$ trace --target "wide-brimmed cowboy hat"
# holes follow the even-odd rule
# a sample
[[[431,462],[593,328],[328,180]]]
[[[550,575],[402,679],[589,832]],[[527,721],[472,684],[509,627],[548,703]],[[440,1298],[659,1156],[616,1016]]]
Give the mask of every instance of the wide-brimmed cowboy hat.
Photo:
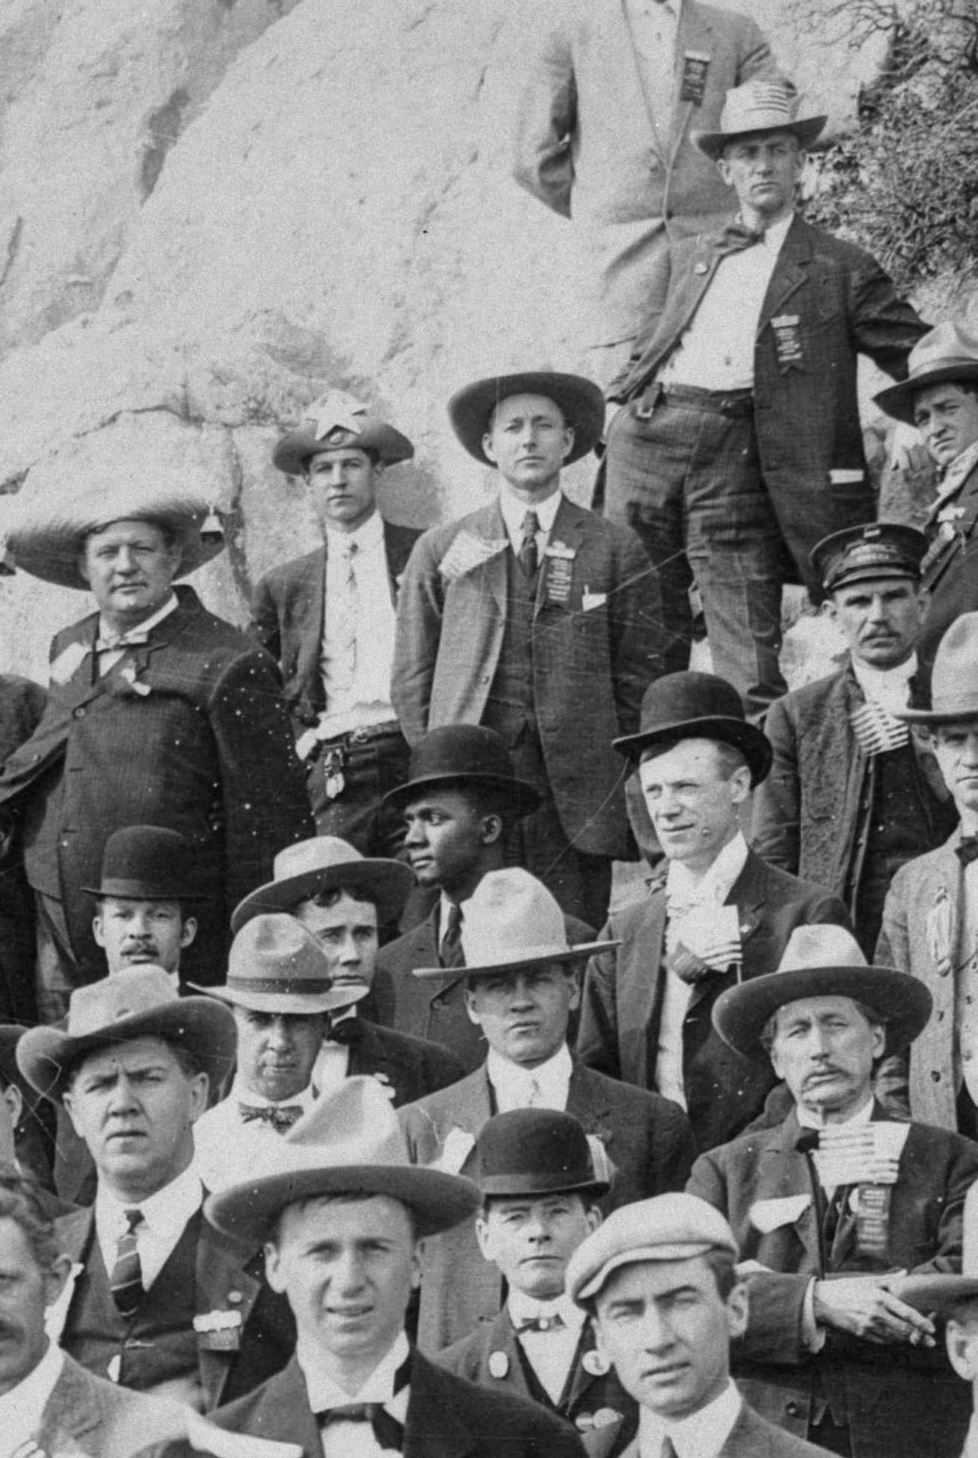
[[[544,885],[524,869],[514,867],[492,871],[483,876],[464,906],[460,936],[465,965],[450,969],[455,980],[559,962],[583,961],[594,953],[621,945],[619,941],[595,941],[574,945],[568,943],[564,916],[558,903]],[[413,976],[422,979],[445,978],[445,967],[420,967],[412,969]]]
[[[521,816],[531,813],[540,803],[540,793],[532,784],[517,777],[512,759],[500,735],[490,728],[468,724],[451,724],[433,729],[421,738],[412,749],[407,782],[388,792],[383,802],[393,810],[398,810],[436,786],[454,783],[489,789],[508,802],[514,814]]]
[[[449,1228],[474,1214],[480,1203],[479,1189],[467,1178],[411,1163],[401,1127],[387,1096],[375,1078],[353,1076],[345,1079],[335,1092],[316,1100],[311,1109],[262,1156],[262,1172],[208,1197],[204,1214],[219,1231],[255,1246],[267,1236],[279,1212],[292,1203],[329,1195],[386,1196],[402,1203],[413,1212],[418,1236],[428,1236]]]
[[[734,139],[772,131],[786,131],[795,135],[801,147],[805,148],[811,145],[824,128],[827,118],[826,114],[798,117],[798,98],[783,84],[776,81],[751,80],[727,92],[717,132],[693,131],[692,136],[693,143],[706,155],[715,161],[722,156],[723,149]]]
[[[914,404],[917,393],[924,388],[944,382],[965,382],[978,383],[978,339],[955,321],[948,320],[934,327],[918,341],[909,354],[907,378],[874,395],[875,403],[891,417],[908,424],[914,424]]]
[[[604,426],[605,408],[604,397],[598,385],[579,375],[549,371],[530,371],[497,375],[478,380],[458,391],[449,401],[448,411],[453,429],[459,441],[471,456],[486,465],[494,465],[484,453],[483,438],[489,429],[492,412],[501,401],[514,395],[528,394],[548,397],[559,407],[567,424],[574,432],[574,442],[564,464],[570,464],[590,452],[601,438]]]
[[[921,563],[928,545],[922,532],[902,523],[875,522],[845,528],[821,539],[810,552],[810,560],[826,594],[854,582],[904,577],[919,581],[921,574]]]
[[[948,1315],[958,1303],[978,1299],[978,1183],[972,1183],[964,1200],[962,1223],[962,1258],[960,1275],[948,1272],[906,1277],[893,1287],[893,1292],[899,1299],[924,1312],[936,1311]]]
[[[109,897],[126,900],[155,900],[181,903],[208,900],[195,879],[190,845],[183,835],[172,829],[149,825],[133,825],[118,829],[109,836],[104,845],[99,886],[81,886],[83,892],[98,898]]]
[[[935,725],[978,717],[978,613],[963,613],[954,621],[941,638],[934,659],[931,675],[931,708],[924,710],[902,709],[893,711],[896,718],[904,721]]]
[[[718,740],[741,750],[749,768],[753,787],[761,782],[770,770],[773,754],[772,746],[761,730],[747,721],[740,696],[729,682],[713,674],[685,670],[657,678],[645,691],[641,706],[639,731],[613,740],[614,748],[636,760],[645,749],[658,745],[671,745],[685,739],[700,738]]]
[[[366,996],[369,990],[365,985],[355,990],[339,987],[331,975],[329,961],[316,938],[293,917],[285,913],[258,914],[247,922],[235,936],[230,950],[226,980],[223,985],[205,987],[190,983],[196,990],[230,1004],[261,1012],[304,1015],[329,1012],[348,1006]]]
[[[770,1058],[759,1038],[768,1021],[777,1009],[794,1001],[823,996],[844,996],[872,1007],[886,1027],[886,1049],[891,1052],[913,1041],[925,1027],[932,1009],[932,996],[924,983],[909,974],[890,968],[868,964],[855,938],[843,927],[817,924],[797,927],[790,936],[776,971],[743,982],[723,992],[713,1007],[713,1024],[729,1047],[749,1058],[765,1062]]]
[[[138,1038],[157,1037],[185,1048],[208,1074],[214,1087],[229,1073],[235,1059],[236,1031],[232,1014],[223,1004],[208,997],[180,997],[163,967],[142,965],[121,970],[95,983],[76,989],[71,995],[66,1029],[41,1025],[27,1030],[18,1041],[16,1057],[19,1070],[35,1090],[58,1103],[78,1062],[95,1051],[112,1048]]]
[[[484,1197],[541,1196],[556,1193],[577,1193],[598,1198],[609,1190],[609,1180],[597,1177],[592,1147],[581,1123],[569,1113],[541,1108],[527,1108],[498,1113],[483,1125],[476,1142],[476,1181]]]
[[[261,913],[289,911],[302,901],[334,888],[342,886],[362,891],[367,898],[376,901],[380,925],[398,921],[415,880],[412,871],[400,861],[383,858],[366,858],[353,846],[338,837],[320,836],[302,841],[285,848],[274,857],[273,879],[245,897],[232,912],[231,931],[237,934],[249,919]]]
[[[339,391],[332,391],[311,403],[300,425],[281,438],[273,452],[273,465],[288,475],[303,475],[310,458],[323,450],[353,448],[373,453],[387,466],[410,459],[415,454],[412,442],[363,403]]]

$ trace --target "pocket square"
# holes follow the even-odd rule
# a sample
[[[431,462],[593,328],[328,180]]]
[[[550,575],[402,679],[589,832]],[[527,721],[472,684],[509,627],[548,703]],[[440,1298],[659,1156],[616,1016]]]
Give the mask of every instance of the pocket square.
[[[783,1226],[796,1223],[805,1210],[810,1207],[812,1202],[810,1193],[756,1201],[750,1210],[749,1217],[755,1228],[763,1234],[768,1234]]]
[[[607,593],[593,593],[586,591],[582,595],[582,610],[586,612],[603,606],[607,600]]]

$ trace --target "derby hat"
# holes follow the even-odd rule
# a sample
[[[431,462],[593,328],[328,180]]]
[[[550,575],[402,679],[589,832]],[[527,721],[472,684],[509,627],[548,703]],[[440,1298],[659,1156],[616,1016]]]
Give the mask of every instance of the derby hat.
[[[499,973],[555,962],[581,961],[598,951],[616,947],[621,942],[603,940],[574,945],[568,943],[564,915],[556,900],[543,884],[524,869],[515,867],[486,872],[465,904],[460,934],[465,966],[451,968],[453,980]],[[445,978],[444,967],[412,968],[413,976],[422,979]]]
[[[205,1208],[206,1217],[221,1232],[255,1246],[263,1242],[279,1213],[290,1204],[329,1195],[384,1196],[401,1202],[414,1213],[418,1236],[428,1236],[451,1227],[474,1214],[481,1201],[477,1187],[467,1178],[411,1163],[400,1124],[381,1085],[372,1077],[350,1076],[333,1093],[316,1100],[308,1112],[263,1156],[262,1173],[209,1196]]]
[[[613,1211],[597,1230],[590,1234],[573,1253],[566,1272],[566,1290],[571,1299],[582,1305],[595,1297],[613,1272],[625,1266],[648,1261],[674,1261],[690,1259],[714,1251],[725,1251],[736,1259],[738,1250],[731,1228],[720,1212],[694,1194],[670,1193],[624,1205]]]
[[[597,1177],[591,1146],[583,1126],[571,1114],[542,1108],[526,1108],[495,1114],[481,1129],[476,1142],[476,1180],[484,1197],[579,1193],[599,1197],[609,1190],[609,1181]]]
[[[377,901],[378,920],[381,925],[397,921],[415,882],[413,874],[402,862],[384,858],[366,858],[349,843],[337,837],[318,836],[288,846],[276,855],[273,862],[273,879],[245,897],[233,911],[230,930],[237,935],[248,920],[261,913],[289,911],[300,902],[336,887],[348,887],[362,892],[365,898]]]
[[[355,990],[335,987],[328,960],[316,938],[293,917],[284,913],[258,914],[248,920],[234,938],[229,955],[225,985],[206,987],[190,984],[196,990],[230,1004],[261,1012],[306,1015],[329,1012],[358,1001],[370,991],[366,986]]]
[[[756,1061],[769,1061],[759,1037],[771,1016],[781,1007],[798,1000],[824,996],[840,996],[856,1000],[875,1010],[886,1027],[888,1053],[913,1041],[925,1027],[932,1009],[932,995],[921,980],[898,970],[868,964],[855,938],[844,927],[816,924],[796,927],[789,937],[777,971],[747,980],[723,992],[713,1007],[713,1024],[724,1041],[737,1052]]]
[[[387,466],[410,459],[415,453],[410,440],[384,421],[365,404],[342,392],[333,390],[310,404],[300,425],[280,439],[273,452],[273,464],[287,475],[295,476],[303,474],[311,457],[324,450],[354,448],[373,453]]]
[[[693,671],[680,671],[659,678],[649,685],[642,698],[639,732],[613,740],[614,748],[635,759],[646,749],[658,745],[669,747],[685,739],[700,738],[718,740],[737,748],[744,756],[750,770],[752,787],[758,785],[769,773],[773,756],[772,746],[762,731],[747,721],[740,696],[730,683],[716,675]]]
[[[810,560],[826,594],[854,582],[899,577],[905,577],[920,581],[921,564],[927,545],[924,535],[912,527],[900,523],[876,522],[842,529],[821,539],[810,552]]]
[[[935,725],[978,717],[978,613],[963,613],[948,628],[941,639],[935,654],[931,675],[930,710],[894,709],[894,716],[900,720]]]
[[[786,131],[794,134],[802,148],[810,146],[822,131],[827,120],[826,114],[798,118],[798,98],[784,84],[773,80],[751,80],[727,92],[717,132],[693,132],[692,141],[703,153],[715,161],[720,158],[726,145],[739,138],[772,131]]]
[[[934,327],[917,342],[908,357],[908,374],[904,380],[881,391],[874,398],[877,405],[891,417],[908,424],[914,424],[914,405],[916,394],[924,388],[943,382],[978,382],[978,338],[969,333],[956,322],[948,320]]]
[[[582,376],[550,371],[531,371],[497,375],[478,380],[458,391],[449,401],[448,411],[454,432],[468,453],[483,464],[494,465],[483,451],[483,437],[488,431],[493,410],[503,400],[514,395],[529,394],[548,397],[559,407],[567,424],[574,429],[574,442],[564,464],[568,465],[590,452],[600,439],[604,428],[605,408],[604,396],[599,386]]]
[[[193,874],[191,848],[184,836],[175,830],[151,825],[132,825],[115,830],[107,839],[103,851],[100,885],[96,887],[85,886],[80,889],[91,896],[136,900],[152,900],[178,902],[202,901],[209,898],[196,885]]]
[[[962,1221],[962,1258],[960,1274],[942,1273],[906,1277],[893,1287],[894,1294],[901,1300],[925,1312],[937,1311],[945,1315],[953,1315],[957,1303],[978,1299],[978,1183],[972,1183],[965,1197]]]
[[[403,809],[414,799],[437,786],[458,783],[492,790],[508,803],[513,813],[519,816],[531,813],[540,803],[540,794],[530,783],[517,778],[512,759],[500,735],[490,728],[469,724],[450,724],[431,730],[416,743],[411,753],[407,782],[388,792],[383,802],[393,810]]]
[[[165,970],[159,966],[142,965],[122,970],[95,983],[78,988],[71,995],[66,1028],[39,1026],[27,1030],[18,1041],[16,1058],[19,1070],[36,1091],[58,1103],[78,1062],[97,1050],[108,1049],[138,1038],[157,1037],[185,1048],[209,1075],[213,1088],[220,1084],[230,1070],[235,1059],[236,1029],[230,1009],[208,997],[180,997]]]

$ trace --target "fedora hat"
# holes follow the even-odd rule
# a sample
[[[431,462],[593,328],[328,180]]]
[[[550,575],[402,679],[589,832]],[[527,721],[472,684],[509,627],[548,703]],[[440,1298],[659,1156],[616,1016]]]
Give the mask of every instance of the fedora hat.
[[[71,994],[66,1028],[39,1026],[25,1031],[18,1042],[16,1056],[21,1073],[38,1093],[58,1103],[77,1063],[92,1052],[143,1037],[158,1037],[186,1048],[210,1076],[212,1087],[218,1086],[233,1066],[237,1034],[230,1009],[208,997],[180,997],[164,968],[140,964],[77,989]]]
[[[451,969],[453,980],[491,974],[555,962],[582,961],[596,952],[620,945],[618,941],[595,941],[571,946],[567,940],[564,913],[548,889],[527,871],[514,867],[489,872],[482,877],[471,897],[465,902],[460,934],[465,966]],[[445,978],[444,967],[412,968],[413,976],[422,979]]]
[[[704,154],[714,160],[721,158],[725,146],[733,139],[773,131],[788,131],[796,136],[801,147],[809,147],[822,131],[827,120],[826,114],[798,117],[798,98],[785,84],[772,80],[751,80],[727,92],[719,123],[719,130],[714,132],[692,132],[692,141]]]
[[[888,1052],[913,1041],[925,1027],[931,1013],[932,997],[924,983],[907,973],[885,967],[869,965],[853,935],[843,927],[817,924],[796,927],[790,936],[776,971],[741,983],[723,992],[712,1009],[714,1027],[732,1049],[754,1060],[768,1062],[768,1055],[760,1041],[760,1034],[775,1010],[796,1000],[822,996],[840,996],[855,999],[874,1009],[886,1025]]]
[[[719,1211],[698,1196],[684,1193],[670,1193],[620,1206],[578,1246],[567,1265],[566,1290],[571,1299],[582,1305],[597,1295],[613,1272],[625,1266],[650,1261],[673,1261],[690,1259],[714,1251],[723,1251],[736,1258],[739,1252],[731,1228]]]
[[[931,707],[927,710],[894,709],[894,716],[902,721],[939,724],[978,717],[978,612],[961,614],[948,628],[939,642],[931,672]]]
[[[365,404],[342,392],[333,390],[310,404],[300,425],[281,438],[273,451],[273,463],[278,469],[291,476],[302,475],[311,457],[324,450],[354,448],[375,453],[384,464],[391,465],[410,459],[415,453],[410,440],[384,421]]]
[[[718,740],[737,748],[744,756],[750,770],[752,787],[758,785],[769,773],[773,753],[772,746],[762,731],[747,721],[740,696],[730,683],[716,675],[693,671],[680,671],[659,678],[649,685],[642,698],[639,732],[613,740],[614,748],[635,759],[647,748],[657,745],[672,745],[684,739],[699,738]]]
[[[560,409],[568,426],[574,429],[574,442],[564,464],[568,465],[590,452],[600,439],[604,428],[605,408],[604,396],[598,385],[579,375],[549,371],[532,371],[497,375],[478,380],[458,391],[449,401],[448,412],[456,436],[467,452],[482,464],[493,465],[484,452],[482,442],[488,430],[492,412],[501,401],[513,395],[528,394],[544,396],[554,401]]]
[[[501,736],[490,728],[469,724],[450,724],[433,729],[417,742],[411,752],[407,782],[388,792],[383,801],[393,810],[403,809],[411,800],[438,785],[457,783],[490,789],[508,802],[513,813],[520,816],[531,813],[540,803],[540,794],[530,783],[517,778],[513,762]]]
[[[332,1093],[316,1100],[308,1112],[262,1158],[262,1173],[211,1195],[205,1205],[205,1215],[218,1230],[253,1246],[262,1243],[278,1214],[291,1203],[326,1195],[386,1196],[405,1204],[414,1214],[418,1236],[428,1236],[451,1227],[474,1214],[481,1200],[476,1185],[466,1178],[411,1163],[399,1120],[379,1083],[372,1077],[350,1076]]]
[[[379,924],[396,923],[415,883],[412,871],[400,861],[383,858],[366,858],[349,843],[337,837],[317,836],[286,847],[273,859],[273,880],[258,888],[239,903],[231,916],[231,929],[236,935],[249,919],[261,913],[289,911],[302,901],[333,888],[343,886],[359,890],[368,898],[377,902]]]
[[[355,991],[335,987],[327,958],[316,938],[293,917],[284,913],[258,914],[248,920],[234,938],[230,951],[225,985],[206,987],[190,984],[196,990],[230,1004],[261,1012],[308,1015],[332,1011],[359,1001],[370,990],[365,986]]]
[[[901,1300],[925,1312],[937,1311],[944,1315],[953,1315],[955,1305],[978,1298],[978,1183],[972,1183],[965,1197],[962,1221],[962,1258],[960,1274],[944,1273],[906,1277],[893,1287],[894,1293]]]
[[[495,1114],[481,1129],[476,1142],[476,1180],[484,1197],[579,1193],[599,1197],[609,1190],[609,1181],[597,1177],[591,1147],[583,1126],[571,1114],[542,1108],[526,1108]]]
[[[208,899],[194,881],[191,848],[184,836],[175,830],[151,825],[132,825],[115,830],[105,842],[102,859],[100,883],[97,887],[83,886],[81,890],[94,897],[112,897],[120,899],[194,902]]]
[[[947,381],[978,382],[978,339],[955,321],[947,320],[934,327],[917,342],[908,357],[908,374],[904,380],[881,391],[874,398],[877,405],[890,416],[905,423],[914,424],[914,403],[917,392],[928,386]]]
[[[892,522],[874,522],[842,529],[821,539],[810,552],[810,560],[826,594],[854,582],[904,576],[918,582],[921,575],[921,564],[927,545],[924,535],[911,526]]]

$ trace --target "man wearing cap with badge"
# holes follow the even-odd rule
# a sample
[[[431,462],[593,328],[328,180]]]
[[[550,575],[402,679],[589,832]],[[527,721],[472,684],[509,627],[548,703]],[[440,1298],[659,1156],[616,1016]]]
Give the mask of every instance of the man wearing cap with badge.
[[[234,1060],[235,1026],[229,1009],[210,997],[179,997],[161,967],[129,967],[73,993],[65,1029],[39,1026],[24,1033],[17,1047],[18,1067],[36,1091],[64,1108],[92,1154],[98,1176],[94,1206],[60,1218],[56,1226],[59,1243],[74,1265],[51,1334],[86,1369],[133,1389],[166,1393],[204,1411],[250,1389],[285,1364],[296,1336],[286,1305],[262,1284],[255,1251],[222,1238],[202,1220],[204,1189],[194,1158],[193,1125],[206,1108],[209,1088],[221,1086]]]
[[[921,339],[910,353],[907,379],[875,396],[876,402],[886,413],[904,424],[916,425],[939,472],[937,496],[930,508],[925,528],[930,540],[922,568],[923,586],[930,595],[920,643],[921,658],[929,670],[944,632],[960,614],[978,609],[978,576],[973,555],[978,534],[978,339],[955,321],[943,321]]]
[[[742,1056],[769,1063],[786,1084],[795,1106],[780,1125],[744,1135],[698,1158],[687,1188],[720,1210],[730,1222],[748,1281],[750,1313],[732,1370],[747,1401],[770,1420],[837,1453],[877,1458],[924,1453],[956,1458],[968,1422],[968,1403],[935,1342],[934,1323],[900,1298],[903,1277],[960,1270],[963,1197],[978,1175],[978,1145],[943,1128],[890,1120],[874,1097],[873,1074],[884,1054],[911,1044],[928,1023],[933,1001],[923,982],[900,971],[867,963],[853,936],[842,928],[823,926],[795,930],[777,971],[726,990],[713,1009],[717,1032]]]
[[[499,499],[460,520],[425,532],[411,554],[399,602],[392,695],[404,733],[413,746],[430,730],[457,722],[486,725],[501,734],[519,778],[536,788],[542,803],[513,824],[506,857],[542,878],[567,912],[596,927],[606,919],[613,861],[634,855],[625,808],[624,767],[609,750],[612,737],[634,729],[643,690],[658,670],[661,629],[657,580],[635,535],[572,503],[560,490],[560,469],[590,452],[601,435],[605,408],[599,387],[576,375],[543,371],[491,376],[461,389],[448,404],[455,435],[473,458],[499,470]]]
[[[761,731],[746,720],[741,699],[730,684],[713,675],[688,671],[662,677],[646,691],[638,733],[618,740],[615,746],[637,763],[642,790],[668,867],[647,898],[613,914],[602,934],[613,946],[599,947],[587,969],[577,1049],[584,1063],[616,1078],[656,1091],[686,1108],[701,1151],[731,1138],[759,1113],[775,1080],[771,1072],[740,1057],[718,1038],[711,1025],[711,1010],[722,990],[774,970],[793,928],[808,922],[849,922],[844,904],[821,889],[769,865],[746,844],[740,821],[751,792],[769,772],[772,748]]]
[[[105,843],[99,885],[81,889],[95,899],[96,908],[92,926],[95,941],[103,950],[110,975],[130,966],[149,965],[162,966],[179,991],[181,954],[196,938],[198,923],[195,911],[203,896],[193,878],[190,845],[179,832],[152,825],[132,825],[113,832]]]
[[[475,1141],[492,1115],[522,1108],[553,1109],[573,1115],[603,1146],[614,1172],[610,1191],[602,1200],[603,1209],[683,1185],[694,1149],[688,1122],[679,1107],[655,1094],[632,1088],[584,1067],[573,1058],[566,1043],[569,1019],[579,1000],[577,969],[598,944],[569,945],[560,907],[543,885],[522,869],[512,868],[485,874],[469,900],[461,931],[468,1015],[480,1027],[489,1047],[485,1062],[464,1080],[400,1111],[411,1155],[416,1162],[468,1173],[476,1167]],[[428,1244],[419,1318],[419,1343],[432,1353],[468,1334],[478,1319],[496,1317],[502,1300],[499,1275],[480,1259],[474,1227],[462,1226]],[[417,969],[414,974],[422,979],[443,977],[442,968]]]
[[[752,842],[757,853],[774,865],[825,887],[846,901],[865,956],[872,956],[880,929],[884,899],[895,871],[909,860],[942,844],[958,818],[926,735],[912,732],[896,715],[912,704],[917,686],[917,644],[924,605],[920,590],[920,562],[926,546],[923,536],[909,526],[881,522],[843,529],[816,545],[811,558],[827,595],[822,610],[843,633],[849,656],[836,672],[787,694],[772,705],[763,725],[774,752],[772,770],[758,788],[752,820]]]
[[[366,405],[338,391],[313,402],[300,426],[280,439],[272,457],[275,465],[289,476],[302,478],[323,532],[323,545],[272,570],[258,582],[251,605],[255,634],[281,667],[285,693],[319,833],[343,837],[365,853],[381,853],[389,847],[386,826],[378,816],[381,798],[406,777],[408,750],[392,708],[390,688],[398,585],[419,530],[386,522],[377,509],[376,493],[387,468],[412,458],[413,443]]]
[[[782,585],[787,567],[818,601],[823,589],[808,559],[813,546],[831,532],[875,516],[875,498],[867,474],[857,398],[857,357],[864,353],[891,376],[904,375],[908,353],[927,328],[872,257],[796,216],[795,200],[808,146],[821,133],[826,117],[799,115],[796,100],[778,82],[753,80],[728,92],[718,128],[694,133],[694,141],[735,192],[740,214],[723,230],[673,242],[656,265],[633,358],[607,393],[622,406],[608,430],[606,510],[610,518],[634,526],[663,577],[667,669],[685,669],[693,636],[688,591],[692,579],[700,591],[715,671],[737,687],[751,715],[760,715],[786,688],[779,664]]]
[[[483,1257],[495,1266],[506,1283],[507,1299],[500,1313],[438,1355],[438,1365],[480,1385],[531,1397],[574,1424],[580,1433],[616,1422],[635,1408],[596,1346],[591,1321],[563,1294],[567,1260],[602,1220],[598,1200],[608,1192],[608,1180],[597,1176],[595,1165],[606,1161],[599,1149],[597,1159],[581,1124],[569,1114],[543,1109],[515,1109],[492,1117],[478,1135],[476,1172],[483,1203],[475,1227]]]

